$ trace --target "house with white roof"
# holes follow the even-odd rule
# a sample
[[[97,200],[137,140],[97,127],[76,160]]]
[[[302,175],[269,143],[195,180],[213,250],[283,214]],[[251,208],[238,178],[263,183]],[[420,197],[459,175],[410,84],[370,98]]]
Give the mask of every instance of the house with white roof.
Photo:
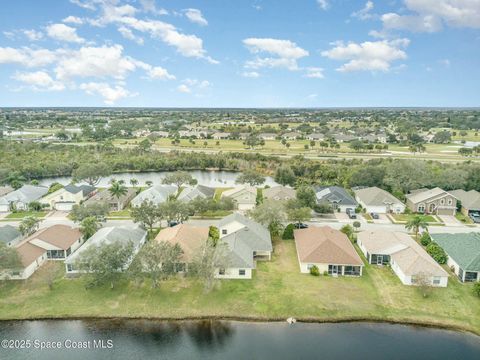
[[[256,205],[257,193],[257,189],[254,187],[246,185],[238,187],[222,192],[221,197],[226,197],[230,198],[234,201],[236,205],[238,210],[243,211],[249,210],[253,209]]]
[[[362,207],[365,208],[367,213],[380,213],[384,214],[389,213],[394,213],[399,214],[404,212],[406,207],[405,204],[388,192],[384,190],[377,187],[369,187],[365,188],[354,189],[355,198]]]
[[[155,185],[143,191],[134,198],[131,202],[131,206],[136,207],[140,206],[144,201],[150,201],[157,205],[166,202],[170,196],[174,196],[178,190],[177,186],[173,185]]]
[[[38,200],[48,192],[48,187],[29,185],[25,185],[20,188],[7,194],[0,198],[0,212],[8,212],[14,209],[19,210],[27,210],[30,203]]]

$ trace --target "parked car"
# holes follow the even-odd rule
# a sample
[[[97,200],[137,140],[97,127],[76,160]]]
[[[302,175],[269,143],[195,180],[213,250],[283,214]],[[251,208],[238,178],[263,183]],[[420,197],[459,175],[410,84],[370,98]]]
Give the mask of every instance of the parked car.
[[[370,214],[373,220],[374,219],[379,219],[379,214],[374,212],[370,213]]]
[[[480,223],[480,214],[478,213],[472,213],[469,215],[471,219],[474,223]]]
[[[181,223],[177,221],[169,221],[168,224],[169,227],[173,227]]]
[[[357,217],[354,209],[348,208],[347,207],[346,212],[347,214],[350,219],[356,219]]]
[[[308,224],[302,223],[296,223],[295,226],[295,228],[300,229],[305,229],[309,227]]]

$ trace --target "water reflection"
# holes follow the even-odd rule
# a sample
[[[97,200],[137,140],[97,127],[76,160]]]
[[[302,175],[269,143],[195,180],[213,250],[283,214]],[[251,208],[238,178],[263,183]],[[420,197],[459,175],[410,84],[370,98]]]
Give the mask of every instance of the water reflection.
[[[234,330],[230,323],[218,321],[203,321],[191,323],[185,327],[185,331],[199,348],[206,348],[204,347],[213,348],[225,346],[234,334]]]

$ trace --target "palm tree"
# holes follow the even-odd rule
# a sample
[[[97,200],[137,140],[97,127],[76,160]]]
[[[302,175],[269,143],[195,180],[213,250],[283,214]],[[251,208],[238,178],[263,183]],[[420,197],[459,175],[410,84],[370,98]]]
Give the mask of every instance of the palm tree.
[[[114,197],[117,198],[118,203],[117,204],[117,209],[120,210],[120,204],[119,202],[120,198],[128,193],[128,188],[121,183],[116,181],[113,181],[109,190],[110,194]]]
[[[82,220],[80,227],[80,231],[83,235],[84,239],[85,240],[89,239],[92,235],[96,233],[99,228],[99,223],[96,217],[92,216],[90,216]]]
[[[418,240],[418,234],[420,229],[424,229],[428,232],[428,224],[426,220],[425,216],[419,215],[415,215],[405,224],[405,228],[408,230],[413,230],[415,234],[416,239]]]
[[[138,180],[134,178],[131,178],[130,180],[130,184],[133,185],[131,186],[135,188],[136,186],[137,184],[138,186]]]

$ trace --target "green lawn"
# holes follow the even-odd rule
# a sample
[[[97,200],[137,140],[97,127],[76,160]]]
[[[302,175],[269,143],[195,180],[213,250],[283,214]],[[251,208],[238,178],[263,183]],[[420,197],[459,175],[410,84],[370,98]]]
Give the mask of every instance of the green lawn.
[[[457,211],[456,215],[455,216],[459,221],[465,224],[473,224],[473,222],[470,217],[464,215],[464,214]]]
[[[111,211],[108,215],[108,217],[116,217],[129,218],[130,216],[130,209],[123,209],[125,210],[115,211]]]
[[[397,222],[407,222],[412,218],[418,214],[391,214],[391,215],[395,220]],[[424,217],[427,222],[430,223],[437,223],[439,222],[436,217],[435,217],[431,215],[425,215]]]
[[[49,213],[45,211],[34,212],[32,211],[20,211],[18,212],[13,212],[6,216],[5,219],[22,219],[25,217],[32,216],[38,218],[43,218]]]
[[[204,293],[202,285],[194,279],[178,278],[161,284],[160,288],[152,289],[147,282],[138,286],[125,281],[112,290],[107,287],[85,290],[83,279],[64,279],[62,263],[50,263],[45,266],[58,266],[58,277],[54,284],[53,290],[49,290],[46,280],[48,270],[44,266],[28,281],[3,283],[0,293],[0,319],[11,319],[53,317],[138,317],[181,318],[207,316],[276,319],[283,320],[291,316],[299,319],[325,321],[367,319],[435,324],[460,328],[480,333],[480,299],[473,297],[471,285],[460,284],[455,278],[451,277],[448,288],[434,289],[428,298],[423,298],[418,289],[402,285],[388,267],[380,268],[366,265],[363,278],[350,278],[314,277],[308,274],[300,274],[293,241],[283,241],[275,244],[275,253],[272,261],[259,263],[252,280],[228,280],[219,282],[219,287],[209,293]]]

